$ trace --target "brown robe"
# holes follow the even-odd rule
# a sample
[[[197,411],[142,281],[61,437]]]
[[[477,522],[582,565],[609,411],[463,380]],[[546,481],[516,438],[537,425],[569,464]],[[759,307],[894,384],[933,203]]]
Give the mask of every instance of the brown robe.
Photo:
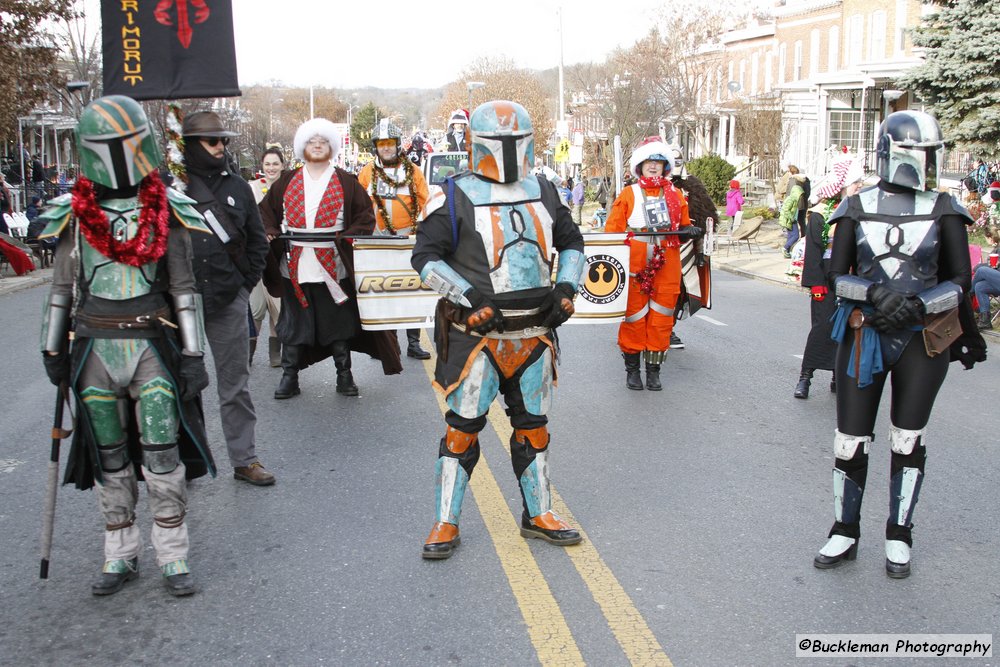
[[[375,220],[372,201],[354,175],[337,167],[335,171],[343,188],[344,196],[344,230],[338,233],[335,241],[340,258],[353,284],[354,278],[353,246],[348,238],[354,236],[365,236],[374,234]],[[400,349],[395,331],[362,331],[349,341],[352,351],[361,352],[381,361],[384,374],[389,375],[402,372]],[[297,169],[282,174],[271,187],[259,205],[260,212],[266,235],[276,237],[281,234],[281,223],[284,218],[284,194]],[[285,242],[275,239],[271,244],[263,277],[265,287],[273,297],[284,297],[283,280],[280,273],[280,263],[285,252]],[[328,352],[310,349],[305,354],[304,365],[315,363],[328,356]],[[357,317],[357,299],[352,296],[351,300]]]

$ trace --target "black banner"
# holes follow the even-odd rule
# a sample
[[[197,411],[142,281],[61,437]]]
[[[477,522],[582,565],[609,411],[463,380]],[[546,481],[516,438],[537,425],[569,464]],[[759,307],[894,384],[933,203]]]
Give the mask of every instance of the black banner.
[[[138,100],[239,96],[233,27],[232,0],[101,0],[103,47],[103,78],[104,94],[122,94]]]

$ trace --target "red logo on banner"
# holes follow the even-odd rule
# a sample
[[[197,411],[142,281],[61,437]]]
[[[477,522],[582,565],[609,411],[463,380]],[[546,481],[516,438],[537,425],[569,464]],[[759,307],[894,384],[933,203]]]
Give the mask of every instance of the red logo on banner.
[[[166,26],[173,26],[169,12],[171,6],[176,5],[177,21],[177,38],[186,50],[190,45],[193,35],[191,24],[189,17],[188,0],[161,0],[157,5],[154,12],[157,22]],[[206,0],[190,0],[190,4],[195,8],[194,23],[199,24],[204,22],[209,18],[210,11],[206,4]]]

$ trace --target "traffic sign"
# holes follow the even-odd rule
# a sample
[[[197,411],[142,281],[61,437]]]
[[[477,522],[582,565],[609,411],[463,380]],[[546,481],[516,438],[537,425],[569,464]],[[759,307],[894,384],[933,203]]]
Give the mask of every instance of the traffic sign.
[[[558,163],[563,163],[569,161],[569,154],[571,145],[569,139],[561,139],[556,147],[554,160]]]

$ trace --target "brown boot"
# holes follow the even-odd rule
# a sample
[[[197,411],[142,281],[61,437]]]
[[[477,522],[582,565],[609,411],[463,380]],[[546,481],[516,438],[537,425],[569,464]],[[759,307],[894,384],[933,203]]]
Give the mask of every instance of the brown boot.
[[[274,475],[265,469],[261,463],[258,461],[247,466],[234,468],[234,478],[238,480],[245,481],[251,484],[261,486],[266,486],[273,485],[276,481]]]

